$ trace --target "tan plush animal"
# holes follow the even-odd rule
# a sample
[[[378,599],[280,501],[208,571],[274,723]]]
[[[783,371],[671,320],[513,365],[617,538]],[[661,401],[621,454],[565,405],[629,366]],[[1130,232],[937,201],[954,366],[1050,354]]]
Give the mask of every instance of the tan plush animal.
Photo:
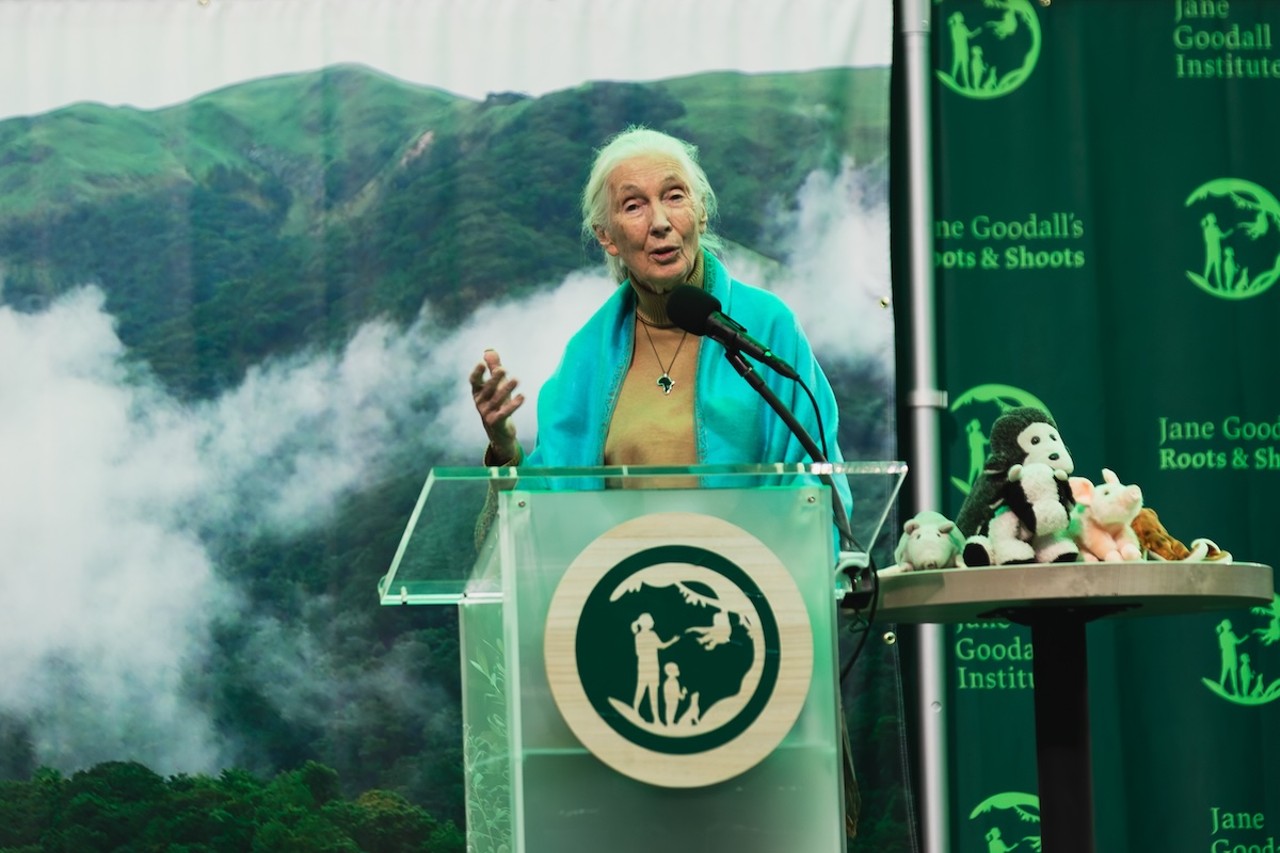
[[[1222,550],[1210,540],[1202,538],[1194,540],[1190,549],[1170,534],[1160,521],[1155,511],[1145,506],[1138,514],[1131,526],[1137,535],[1147,559],[1168,561],[1201,560],[1211,561],[1232,562],[1232,556],[1229,552]]]

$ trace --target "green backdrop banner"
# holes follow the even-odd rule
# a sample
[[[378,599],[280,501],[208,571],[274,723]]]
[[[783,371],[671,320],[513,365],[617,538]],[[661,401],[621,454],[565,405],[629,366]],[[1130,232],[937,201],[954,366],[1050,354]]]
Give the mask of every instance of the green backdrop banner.
[[[946,0],[934,5],[936,176],[934,255],[940,297],[941,359],[950,400],[946,509],[956,514],[985,452],[991,421],[1010,405],[1037,404],[1054,414],[1080,474],[1100,483],[1104,466],[1138,486],[1173,537],[1185,543],[1206,536],[1240,560],[1276,565],[1279,550],[1270,536],[1280,504],[1280,406],[1271,341],[1280,319],[1280,165],[1274,142],[1280,91],[1280,4],[1263,0],[1096,1]],[[1272,851],[1280,813],[1275,734],[1280,728],[1280,606],[1258,610],[1097,623],[1088,628],[1098,846],[1103,851]],[[948,627],[954,850],[1033,850],[1039,847],[1029,631],[1018,626],[993,623]]]

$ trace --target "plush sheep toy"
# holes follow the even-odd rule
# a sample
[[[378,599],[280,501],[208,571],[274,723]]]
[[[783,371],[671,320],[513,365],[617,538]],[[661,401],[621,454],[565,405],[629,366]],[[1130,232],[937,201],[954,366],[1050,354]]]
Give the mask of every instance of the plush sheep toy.
[[[1044,464],[1069,476],[1074,469],[1074,463],[1053,419],[1047,412],[1036,407],[1016,407],[1002,414],[993,423],[989,440],[991,449],[983,468],[961,508],[956,520],[957,527],[967,539],[960,561],[967,566],[981,566],[1011,562],[1007,557],[1012,553],[1026,554],[1026,541],[1017,538],[1017,526],[1006,520],[993,531],[991,525],[997,511],[1007,506],[1011,497],[1016,501],[1021,488],[1009,486],[1009,471],[1015,465]],[[1075,503],[1068,482],[1055,476],[1053,480],[1061,507],[1068,516]],[[1074,543],[1058,543],[1051,561],[1073,561],[1079,557]],[[1024,547],[1009,541],[1010,534]]]
[[[956,567],[959,554],[965,542],[953,522],[939,513],[931,511],[921,511],[904,524],[904,531],[894,552],[895,564],[899,571],[927,570]]]

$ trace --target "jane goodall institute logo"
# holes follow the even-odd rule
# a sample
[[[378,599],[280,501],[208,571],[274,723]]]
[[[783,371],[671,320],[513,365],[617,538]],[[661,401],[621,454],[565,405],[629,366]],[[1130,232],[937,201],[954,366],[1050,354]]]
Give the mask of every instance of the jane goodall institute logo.
[[[965,97],[976,99],[992,99],[1008,94],[1021,86],[1033,71],[1040,53],[1042,37],[1038,18],[1030,0],[949,0],[937,5],[935,14],[938,49],[936,75],[945,86]]]
[[[1246,617],[1224,618],[1216,624],[1215,629],[1220,656],[1220,668],[1214,677],[1203,677],[1202,682],[1209,690],[1227,701],[1237,705],[1252,706],[1268,704],[1280,697],[1280,673],[1269,671],[1279,658],[1271,651],[1280,641],[1280,596],[1276,596],[1268,607],[1251,607]]]
[[[1257,184],[1237,178],[1219,178],[1208,182],[1195,189],[1186,200],[1185,206],[1195,211],[1198,228],[1203,244],[1203,264],[1186,272],[1188,278],[1198,287],[1210,295],[1227,300],[1240,300],[1259,295],[1271,287],[1280,275],[1280,203],[1272,193]]]
[[[813,668],[812,636],[805,605],[787,569],[769,549],[744,530],[721,519],[694,513],[658,513],[634,519],[607,531],[579,554],[562,578],[550,605],[545,637],[546,673],[556,705],[576,737],[598,758],[620,773],[654,785],[682,788],[710,785],[744,773],[772,752],[794,724],[807,695]]]
[[[987,798],[971,811],[969,816],[970,822],[980,829],[987,850],[1002,853],[1017,850],[1038,851],[1042,849],[1040,826],[1040,811],[1038,795],[1020,792],[1004,792]]]

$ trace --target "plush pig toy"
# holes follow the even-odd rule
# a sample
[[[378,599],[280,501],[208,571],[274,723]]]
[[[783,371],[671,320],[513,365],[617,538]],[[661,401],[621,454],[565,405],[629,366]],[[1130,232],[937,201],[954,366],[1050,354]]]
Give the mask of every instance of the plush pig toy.
[[[1073,477],[1069,480],[1076,505],[1072,521],[1072,534],[1086,561],[1101,561],[1105,562],[1136,561],[1144,559],[1142,545],[1132,525],[1143,507],[1143,494],[1137,485],[1123,485],[1113,471],[1103,468],[1104,483],[1096,486],[1087,478]]]
[[[949,568],[957,565],[957,558],[964,545],[963,538],[954,524],[939,513],[931,511],[922,511],[904,523],[904,531],[894,552],[895,562],[900,571]]]

